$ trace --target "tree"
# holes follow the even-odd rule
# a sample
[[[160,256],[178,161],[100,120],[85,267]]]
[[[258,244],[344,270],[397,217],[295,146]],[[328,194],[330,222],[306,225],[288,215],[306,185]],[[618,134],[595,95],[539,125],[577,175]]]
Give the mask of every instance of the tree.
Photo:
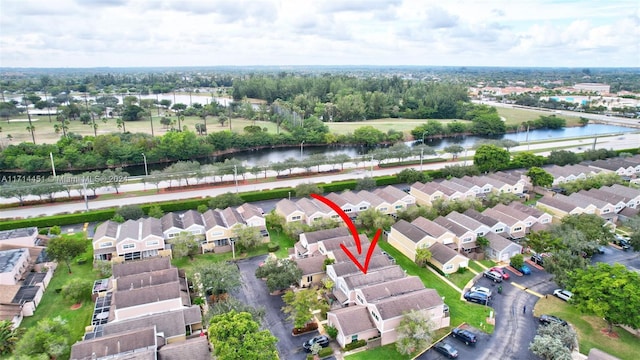
[[[18,340],[18,330],[13,328],[13,323],[8,320],[0,320],[0,355],[5,355],[11,353],[15,345]]]
[[[565,347],[572,351],[576,348],[577,344],[577,335],[572,327],[557,323],[551,323],[545,326],[539,326],[537,331],[537,335],[544,336],[548,336],[559,339]]]
[[[201,135],[207,134],[206,133],[206,125],[203,123],[196,123],[195,126],[195,128],[198,134]]]
[[[384,133],[377,129],[372,126],[363,126],[354,130],[353,139],[355,143],[360,144],[367,146],[374,146],[379,144],[384,138]]]
[[[355,190],[357,191],[364,190],[371,190],[375,189],[377,185],[375,179],[374,179],[370,177],[365,177],[361,179],[357,179],[356,184]]]
[[[433,341],[433,325],[425,313],[421,311],[412,310],[409,312],[404,314],[397,328],[396,328],[398,336],[396,343],[396,348],[401,354],[408,355],[420,350],[424,349]]]
[[[286,219],[281,215],[280,215],[274,211],[276,210],[274,209],[265,215],[265,220],[267,227],[267,228],[275,230],[279,233],[282,231],[286,223]]]
[[[317,184],[311,183],[300,183],[302,184],[298,184],[295,188],[295,193],[296,197],[306,197],[312,194],[322,194],[322,190],[319,188]]]
[[[211,318],[209,329],[209,337],[211,340],[216,358],[222,360],[242,360],[246,359],[267,360],[278,360],[278,352],[275,345],[278,339],[272,335],[269,330],[265,330],[259,331],[260,325],[258,322],[254,321],[251,314],[247,312],[237,312],[233,309],[230,313],[217,315]]]
[[[461,145],[455,144],[454,145],[450,145],[444,148],[443,150],[447,153],[453,154],[452,155],[452,159],[455,160],[458,156],[461,153],[466,150]]]
[[[223,262],[217,262],[213,263],[205,263],[195,267],[194,272],[199,275],[199,279],[204,291],[208,294],[218,295],[231,292],[239,288],[242,283],[239,270],[236,264],[230,264]]]
[[[397,178],[400,183],[413,184],[417,182],[425,183],[431,180],[427,178],[424,173],[412,168],[406,168],[401,171],[397,174]]]
[[[117,194],[119,194],[119,188],[122,183],[127,181],[129,173],[125,172],[122,168],[117,168],[114,170],[108,169],[103,171],[101,177],[105,180],[102,180],[106,182],[110,185],[115,189]]]
[[[244,203],[244,200],[237,194],[228,192],[217,196],[213,198],[209,201],[209,208],[214,209],[223,209],[234,206],[238,206]]]
[[[570,301],[581,311],[594,314],[599,317],[604,318],[608,325],[608,331],[612,332],[613,324],[621,324],[630,326],[634,328],[640,328],[640,314],[637,310],[640,306],[640,276],[637,272],[628,270],[624,265],[617,263],[611,265],[600,262],[585,269],[579,269],[569,274],[568,288],[574,293]]]
[[[474,165],[482,172],[487,172],[494,171],[506,168],[509,164],[510,160],[510,155],[509,151],[493,145],[481,145],[476,151],[474,157]]]
[[[148,211],[148,216],[151,217],[159,219],[163,217],[164,213],[164,212],[160,206],[158,205],[154,205],[150,207]]]
[[[303,328],[313,319],[313,315],[312,311],[317,309],[321,306],[316,289],[311,288],[309,289],[304,289],[297,291],[289,291],[282,297],[286,305],[282,309],[283,312],[288,315],[287,320],[292,321],[295,328]]]
[[[539,167],[545,164],[545,157],[538,155],[536,155],[532,152],[520,152],[515,154],[514,153],[511,163],[514,167],[523,168],[527,169],[533,167]]]
[[[254,321],[261,322],[265,315],[265,311],[264,307],[255,308],[249,305],[248,305],[234,297],[230,296],[225,299],[216,302],[210,305],[208,311],[203,318],[204,323],[208,326],[213,317],[234,311],[238,313],[242,312],[246,312],[251,314]]]
[[[518,269],[522,268],[523,264],[524,266],[524,262],[523,255],[521,254],[517,254],[510,258],[510,265],[515,268]]]
[[[572,360],[571,351],[566,347],[565,347],[560,339],[547,335],[542,336],[537,334],[528,348],[536,355],[546,360]]]
[[[542,253],[553,252],[563,248],[563,245],[561,239],[553,235],[548,231],[531,231],[527,236],[524,244],[533,250],[537,253]]]
[[[567,249],[561,249],[553,252],[551,256],[545,258],[544,263],[544,267],[547,272],[552,275],[553,281],[562,287],[568,286],[570,273],[573,271],[580,269],[586,269],[589,264],[589,261],[580,255],[573,252]]]
[[[297,263],[290,259],[280,259],[270,258],[260,267],[256,271],[256,276],[260,278],[266,278],[266,284],[269,291],[272,292],[290,287],[292,285],[298,284],[302,276],[302,270],[298,268]]]
[[[72,279],[68,282],[62,287],[61,294],[63,298],[69,301],[73,304],[77,304],[82,302],[84,300],[90,300],[91,296],[92,287],[93,283],[89,280],[76,278],[77,279]]]
[[[430,250],[426,247],[421,247],[417,249],[415,259],[416,264],[417,264],[422,267],[422,266],[426,266],[427,263],[430,262],[432,255]]]
[[[383,213],[372,207],[358,213],[356,220],[363,228],[368,229],[389,229],[396,221],[390,216]]]
[[[531,167],[526,174],[531,180],[532,186],[550,187],[553,183],[554,179],[553,175],[547,172],[543,169],[538,167]]]
[[[123,219],[128,220],[137,220],[143,217],[144,217],[144,212],[140,206],[138,205],[125,205],[123,206],[122,206],[116,210],[116,215],[120,215]]]
[[[580,214],[578,215],[573,215],[565,216],[562,220],[562,225],[559,229],[574,229],[580,232],[584,237],[584,241],[596,244],[605,245],[613,241],[614,237],[610,229],[606,224],[606,221],[600,216],[593,214]],[[597,246],[594,244],[592,251],[587,254],[591,255]]]
[[[547,163],[562,166],[570,164],[575,164],[581,161],[580,156],[572,152],[565,150],[553,150],[547,158]]]
[[[640,252],[640,216],[636,216],[625,222],[625,225],[629,227],[632,231],[629,237],[630,238],[629,242],[635,252]]]
[[[262,244],[264,238],[257,227],[251,226],[236,226],[233,230],[234,235],[237,247],[241,250],[249,250],[257,247]]]
[[[88,243],[84,234],[79,232],[78,234],[68,235],[63,235],[50,239],[47,245],[47,254],[50,258],[59,262],[65,262],[69,272],[71,275],[71,270],[70,263],[75,257],[85,252]]]
[[[194,254],[195,255],[198,251],[200,244],[196,236],[190,232],[180,232],[180,233],[169,241],[172,246],[172,255],[177,258],[188,256],[192,259]]]
[[[71,338],[69,328],[66,321],[59,316],[51,319],[47,318],[41,320],[34,326],[29,328],[17,343],[15,349],[14,354],[18,356],[24,356],[30,359],[45,353],[49,358],[58,358],[69,351],[70,347],[69,340]]]

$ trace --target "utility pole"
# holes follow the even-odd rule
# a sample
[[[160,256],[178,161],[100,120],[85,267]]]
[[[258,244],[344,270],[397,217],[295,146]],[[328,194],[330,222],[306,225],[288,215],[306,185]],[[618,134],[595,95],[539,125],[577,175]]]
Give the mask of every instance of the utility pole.
[[[234,164],[234,174],[235,188],[237,194],[238,192],[238,188],[237,171],[237,165]]]

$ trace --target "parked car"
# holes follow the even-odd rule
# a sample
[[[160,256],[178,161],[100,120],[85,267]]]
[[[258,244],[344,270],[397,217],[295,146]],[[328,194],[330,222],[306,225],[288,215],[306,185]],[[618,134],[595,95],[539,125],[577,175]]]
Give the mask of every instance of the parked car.
[[[433,346],[433,349],[449,358],[456,358],[458,357],[458,353],[457,349],[448,343],[446,342],[439,342]]]
[[[321,335],[314,337],[303,343],[303,349],[307,352],[311,352],[311,348],[315,343],[319,344],[322,348],[329,346],[329,343],[330,339],[325,335]]]
[[[553,323],[557,323],[565,326],[569,324],[566,321],[561,319],[557,317],[556,316],[544,314],[540,316],[539,321],[541,324],[546,325]]]
[[[631,246],[629,242],[625,239],[618,239],[617,241],[617,245],[621,247],[623,251],[627,251],[627,250],[631,249]]]
[[[544,266],[544,258],[539,254],[535,254],[531,256],[530,260],[534,263],[541,266]]]
[[[484,272],[483,273],[483,277],[485,277],[495,282],[502,282],[502,276],[500,273],[492,271],[486,271]]]
[[[505,280],[509,280],[510,277],[508,273],[504,268],[498,267],[492,267],[489,271],[500,273],[504,281]]]
[[[569,291],[565,289],[556,289],[553,291],[553,295],[565,301],[569,301],[571,298],[573,294]]]
[[[599,247],[598,245],[597,252],[599,254],[605,254],[606,250],[606,247],[602,245],[600,245]]]
[[[489,300],[490,300],[488,296],[486,294],[478,292],[473,292],[469,291],[464,294],[464,297],[467,301],[485,305],[488,304]]]
[[[472,332],[466,329],[454,328],[452,331],[452,337],[453,337],[465,343],[465,345],[469,345],[474,344],[477,342],[477,336]]]
[[[491,290],[485,287],[477,286],[475,286],[470,289],[470,292],[478,292],[486,294],[489,297],[493,296]]]
[[[512,265],[514,264],[510,264],[512,267],[520,272],[525,275],[529,275],[531,274],[531,270],[530,269],[527,265],[523,264],[522,267],[518,268],[514,266]]]

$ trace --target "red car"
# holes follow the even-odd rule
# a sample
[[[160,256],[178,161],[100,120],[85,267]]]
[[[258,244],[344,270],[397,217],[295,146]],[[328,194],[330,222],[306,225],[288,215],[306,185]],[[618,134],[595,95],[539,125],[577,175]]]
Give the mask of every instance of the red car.
[[[492,271],[494,271],[499,273],[501,274],[503,279],[506,280],[510,279],[509,278],[509,274],[504,270],[504,268],[497,267],[493,267],[489,270]]]

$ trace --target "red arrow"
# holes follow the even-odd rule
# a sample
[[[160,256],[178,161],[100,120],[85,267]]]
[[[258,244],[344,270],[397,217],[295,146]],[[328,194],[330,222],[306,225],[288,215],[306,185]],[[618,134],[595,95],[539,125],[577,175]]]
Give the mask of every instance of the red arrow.
[[[347,214],[336,204],[330,200],[318,194],[311,194],[311,197],[322,202],[335,211],[342,219],[350,230],[356,244],[358,255],[361,255],[362,251],[360,240],[356,227]],[[360,263],[354,255],[348,250],[344,244],[339,244],[345,253],[364,274],[366,274],[372,254],[382,231],[381,229],[377,229],[376,233],[372,240],[371,244],[366,255],[364,266]]]

